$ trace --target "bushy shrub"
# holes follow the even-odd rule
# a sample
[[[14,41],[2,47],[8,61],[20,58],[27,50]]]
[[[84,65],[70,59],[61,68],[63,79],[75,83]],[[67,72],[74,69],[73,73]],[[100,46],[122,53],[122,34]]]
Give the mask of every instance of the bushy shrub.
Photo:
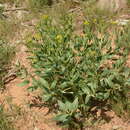
[[[46,103],[51,107],[57,110],[58,114],[55,118],[60,124],[73,128],[78,127],[82,127],[82,123],[84,119],[90,115],[93,108],[99,109],[112,108],[113,105],[117,104],[121,105],[121,113],[125,109],[127,109],[128,93],[130,82],[129,84],[130,69],[126,65],[128,50],[120,47],[112,48],[112,42],[109,37],[109,34],[104,34],[97,36],[95,32],[91,27],[89,21],[85,21],[83,25],[83,34],[73,34],[74,30],[71,16],[65,16],[62,20],[60,25],[54,25],[51,19],[47,16],[43,16],[43,20],[41,22],[38,27],[38,31],[33,38],[33,39],[28,42],[28,46],[32,55],[30,58],[33,67],[35,71],[32,77],[32,86],[28,89],[34,90],[40,87],[43,91],[42,99]],[[117,110],[120,109],[118,106]]]

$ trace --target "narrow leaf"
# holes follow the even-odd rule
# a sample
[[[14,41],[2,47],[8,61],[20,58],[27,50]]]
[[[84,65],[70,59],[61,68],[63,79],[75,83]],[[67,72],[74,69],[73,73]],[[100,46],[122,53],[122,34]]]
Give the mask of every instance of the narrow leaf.
[[[49,85],[47,81],[44,79],[42,78],[41,77],[39,81],[43,86],[48,87],[49,87]]]
[[[67,114],[61,114],[57,115],[54,119],[54,120],[63,122],[67,121],[67,117],[70,115]]]
[[[54,80],[51,85],[51,88],[55,88],[57,83],[57,82],[58,81]]]
[[[63,111],[67,110],[66,109],[66,107],[64,103],[60,101],[58,101],[59,109]]]
[[[28,85],[30,83],[29,80],[25,80],[16,86],[21,87]]]

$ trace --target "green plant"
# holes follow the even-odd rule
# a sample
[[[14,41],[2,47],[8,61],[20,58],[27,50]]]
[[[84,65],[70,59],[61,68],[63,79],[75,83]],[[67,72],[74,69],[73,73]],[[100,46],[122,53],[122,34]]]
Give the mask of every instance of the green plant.
[[[14,130],[13,126],[12,125],[8,118],[7,114],[5,113],[2,106],[0,104],[0,130]]]
[[[14,52],[14,47],[12,47],[8,44],[2,40],[0,40],[0,89],[4,87],[4,78],[6,74],[7,74],[9,69],[10,69],[10,65],[13,55],[14,57],[15,50]]]
[[[1,19],[3,15],[4,7],[1,3],[0,5],[0,19]]]
[[[130,36],[130,27],[129,29],[130,24],[127,25],[115,30],[116,40],[115,40],[118,46],[124,47],[128,49],[130,49],[130,39],[129,34]]]
[[[44,16],[43,19],[39,25],[37,34],[28,42],[28,46],[32,55],[29,58],[35,71],[32,77],[32,86],[28,89],[34,90],[38,88],[42,88],[43,92],[42,98],[47,105],[54,108],[58,111],[58,115],[55,118],[59,123],[68,127],[75,128],[83,128],[83,121],[90,115],[93,108],[99,109],[111,108],[112,110],[113,105],[118,104],[120,101],[122,112],[128,107],[128,92],[130,83],[129,79],[130,73],[130,69],[125,65],[127,60],[128,50],[124,49],[122,52],[122,48],[118,46],[114,48],[112,47],[112,43],[109,37],[109,34],[103,34],[99,37],[96,35],[95,30],[92,29],[88,21],[85,21],[83,27],[83,34],[76,35],[73,33],[74,29],[73,26],[72,17],[67,15],[68,16],[63,17],[61,24],[57,26],[48,16]],[[96,31],[101,33],[100,29]],[[28,84],[28,81],[23,82]]]
[[[130,0],[127,0],[127,4],[129,5],[130,4]]]

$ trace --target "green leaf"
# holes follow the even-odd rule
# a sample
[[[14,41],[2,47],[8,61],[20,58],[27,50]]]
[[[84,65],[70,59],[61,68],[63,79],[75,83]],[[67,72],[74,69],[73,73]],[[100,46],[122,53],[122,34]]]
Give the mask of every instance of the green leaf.
[[[78,103],[78,98],[76,98],[72,104],[72,107],[71,107],[73,111],[77,110],[79,102]]]
[[[87,104],[89,102],[90,96],[87,95],[85,99],[85,104]]]
[[[31,86],[26,89],[31,92],[35,90],[35,87]]]
[[[96,92],[97,84],[95,83],[89,83],[87,84],[88,86],[91,90],[93,94]]]
[[[108,93],[104,93],[104,99],[105,99],[109,98],[110,94]]]
[[[64,122],[68,120],[66,119],[70,116],[67,114],[61,114],[57,115],[54,119],[54,120]]]
[[[28,85],[30,82],[29,80],[25,80],[16,86],[21,87]]]
[[[85,86],[81,88],[84,93],[85,94],[90,95],[92,93],[89,87],[87,85],[85,88]]]
[[[104,100],[104,93],[98,92],[100,93],[97,93],[96,97],[100,100]]]
[[[55,88],[57,83],[57,82],[58,81],[54,80],[51,85],[51,88]]]
[[[126,85],[130,86],[130,79],[128,79],[125,84]]]
[[[65,82],[61,84],[61,88],[66,88],[68,84],[69,83]]]
[[[65,104],[63,102],[59,101],[58,102],[59,108],[60,110],[65,111],[67,109]]]
[[[104,80],[106,84],[107,83],[110,87],[113,87],[113,82],[112,81],[114,77],[112,74],[109,78],[107,78]]]
[[[65,107],[71,112],[73,112],[77,110],[79,102],[78,103],[78,98],[76,98],[73,103],[67,101],[65,104]]]
[[[51,94],[47,94],[43,96],[43,99],[46,103],[50,98],[51,100],[52,95]]]
[[[48,82],[44,79],[42,78],[40,78],[39,81],[42,85],[48,88],[49,86]]]
[[[65,104],[65,106],[67,110],[65,111],[69,110],[69,112],[73,112],[73,107],[71,102],[67,101]]]

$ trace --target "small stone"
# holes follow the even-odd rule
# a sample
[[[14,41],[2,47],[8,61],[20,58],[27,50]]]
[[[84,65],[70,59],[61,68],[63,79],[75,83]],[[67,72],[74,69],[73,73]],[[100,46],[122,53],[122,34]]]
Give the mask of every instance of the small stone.
[[[0,4],[0,8],[3,7],[5,6],[2,4]]]
[[[34,130],[39,130],[39,128],[35,127]]]
[[[120,19],[116,21],[118,25],[127,25],[129,22],[129,20],[125,19]]]
[[[121,127],[117,125],[116,125],[112,127],[112,130],[117,130]]]

